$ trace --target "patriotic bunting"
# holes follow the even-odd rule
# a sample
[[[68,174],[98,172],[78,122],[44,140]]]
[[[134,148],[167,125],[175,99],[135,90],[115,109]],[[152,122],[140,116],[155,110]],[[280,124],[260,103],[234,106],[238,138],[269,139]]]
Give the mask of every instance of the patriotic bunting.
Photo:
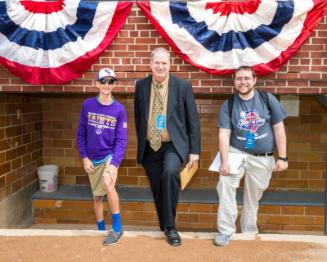
[[[251,0],[243,2],[204,1],[139,1],[137,4],[161,35],[181,58],[196,67],[211,74],[230,74],[241,65],[251,66],[260,75],[276,71],[299,49],[325,14],[327,7],[327,0]],[[114,39],[129,15],[134,2],[107,1],[61,0],[52,2],[15,0],[0,1],[0,62],[14,74],[33,84],[62,84],[79,77],[91,66]]]
[[[159,2],[154,1],[142,2],[137,2],[138,5],[160,34],[183,60],[202,70],[212,74],[226,74],[231,73],[240,66],[244,65],[251,66],[260,75],[276,71],[297,51],[308,37],[324,15],[327,7],[327,0],[291,0],[287,1],[263,0],[253,0],[244,2],[200,1],[190,2],[169,1]]]
[[[0,1],[0,62],[14,74],[33,84],[61,84],[81,76],[96,60],[104,50],[108,47],[122,27],[132,7],[133,2],[96,2],[73,0],[63,0],[52,2],[21,1],[17,0]]]

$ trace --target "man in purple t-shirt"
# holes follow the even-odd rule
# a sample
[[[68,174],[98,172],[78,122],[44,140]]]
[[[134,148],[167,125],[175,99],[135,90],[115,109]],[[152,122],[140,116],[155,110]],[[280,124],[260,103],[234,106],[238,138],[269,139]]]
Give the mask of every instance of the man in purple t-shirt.
[[[114,71],[108,68],[102,68],[97,75],[97,86],[99,93],[96,97],[90,98],[84,101],[80,115],[77,137],[78,150],[83,162],[83,166],[88,175],[92,190],[94,207],[98,229],[105,230],[105,223],[103,213],[103,196],[107,195],[110,210],[112,219],[112,228],[103,242],[104,245],[111,245],[116,244],[123,234],[120,217],[119,198],[115,186],[118,172],[118,168],[125,154],[127,142],[127,121],[126,112],[123,106],[113,98],[112,93],[117,79]]]

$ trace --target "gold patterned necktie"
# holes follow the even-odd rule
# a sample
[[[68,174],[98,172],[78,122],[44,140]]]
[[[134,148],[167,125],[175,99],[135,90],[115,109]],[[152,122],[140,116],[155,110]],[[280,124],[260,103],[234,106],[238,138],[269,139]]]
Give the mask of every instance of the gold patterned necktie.
[[[156,84],[155,86],[154,84],[155,94],[154,101],[153,105],[150,132],[150,147],[155,151],[157,151],[161,146],[161,131],[156,128],[156,119],[157,115],[161,114],[163,110],[163,102],[164,104],[163,98],[160,93],[160,89],[162,88],[162,84]]]

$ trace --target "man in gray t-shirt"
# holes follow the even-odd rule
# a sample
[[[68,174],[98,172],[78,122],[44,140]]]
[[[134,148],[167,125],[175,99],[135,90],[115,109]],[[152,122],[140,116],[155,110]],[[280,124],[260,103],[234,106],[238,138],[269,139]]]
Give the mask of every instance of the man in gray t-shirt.
[[[245,178],[244,188],[243,207],[241,218],[241,231],[245,233],[250,233],[255,234],[258,232],[257,225],[257,212],[262,194],[268,187],[272,172],[274,171],[278,172],[286,170],[288,166],[286,151],[286,135],[283,121],[287,115],[276,98],[271,93],[261,93],[255,89],[256,78],[255,73],[250,67],[244,66],[236,70],[234,79],[234,83],[237,93],[232,100],[224,102],[220,111],[218,124],[219,130],[219,149],[221,157],[221,163],[219,171],[220,175],[219,181],[217,187],[219,198],[219,204],[217,221],[218,233],[214,240],[214,244],[221,246],[226,246],[236,231],[235,224],[237,216],[236,190],[239,186],[241,178]],[[230,174],[229,152],[244,154],[245,158],[245,164],[238,174]],[[273,156],[273,151],[277,148],[278,154],[278,158],[276,162]]]
[[[251,154],[252,153],[273,152],[275,148],[275,140],[273,126],[274,125],[282,121],[286,118],[286,113],[275,96],[267,92],[270,106],[270,112],[261,97],[258,91],[254,90],[254,96],[248,100],[244,100],[238,96],[234,97],[232,116],[229,116],[228,101],[226,100],[223,104],[220,112],[218,126],[220,128],[231,130],[230,145],[240,150]],[[255,138],[255,147],[246,147],[245,143],[246,141],[246,134],[250,132],[254,134]]]

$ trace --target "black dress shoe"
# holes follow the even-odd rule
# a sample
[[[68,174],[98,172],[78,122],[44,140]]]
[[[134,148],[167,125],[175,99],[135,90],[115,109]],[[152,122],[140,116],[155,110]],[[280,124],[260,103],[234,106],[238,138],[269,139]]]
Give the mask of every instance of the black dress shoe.
[[[181,239],[176,229],[177,228],[171,227],[173,228],[165,229],[165,235],[167,236],[167,240],[170,245],[175,246],[180,246],[181,244]]]

